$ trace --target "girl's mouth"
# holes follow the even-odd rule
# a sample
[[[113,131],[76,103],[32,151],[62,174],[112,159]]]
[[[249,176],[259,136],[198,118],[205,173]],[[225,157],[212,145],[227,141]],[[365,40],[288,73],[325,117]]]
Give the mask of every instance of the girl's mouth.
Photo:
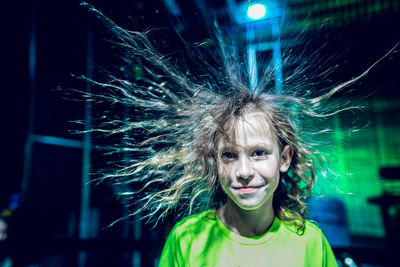
[[[262,187],[260,186],[248,186],[244,187],[234,188],[236,190],[240,192],[241,193],[253,193],[257,191]]]

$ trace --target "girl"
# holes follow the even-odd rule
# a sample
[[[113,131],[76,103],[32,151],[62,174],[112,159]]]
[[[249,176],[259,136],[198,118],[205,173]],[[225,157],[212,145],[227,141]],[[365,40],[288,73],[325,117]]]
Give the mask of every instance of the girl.
[[[312,188],[315,179],[311,154],[300,142],[293,128],[293,124],[287,113],[288,109],[281,109],[280,102],[285,102],[286,97],[263,94],[255,96],[250,93],[243,92],[234,97],[224,99],[214,107],[210,113],[212,120],[206,125],[208,137],[199,137],[204,141],[209,138],[207,157],[206,161],[216,181],[212,182],[215,199],[214,203],[222,203],[222,206],[215,205],[212,209],[188,217],[179,222],[170,233],[162,254],[159,266],[337,266],[335,258],[325,237],[317,226],[304,219],[306,207],[303,201]]]

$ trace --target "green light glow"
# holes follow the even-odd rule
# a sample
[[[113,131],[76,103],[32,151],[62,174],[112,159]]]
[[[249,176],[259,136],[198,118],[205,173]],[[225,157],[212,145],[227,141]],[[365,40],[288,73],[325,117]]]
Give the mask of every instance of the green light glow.
[[[393,101],[374,99],[371,103],[362,103],[369,108],[368,113],[375,115],[367,118],[371,122],[371,126],[358,132],[354,133],[349,136],[343,129],[345,125],[349,125],[352,120],[351,116],[336,117],[334,133],[326,138],[335,145],[333,156],[328,159],[329,167],[340,176],[335,177],[334,174],[329,175],[327,180],[322,178],[317,181],[317,194],[323,194],[328,197],[333,197],[341,199],[344,203],[346,208],[349,231],[351,235],[377,237],[384,237],[385,232],[383,226],[382,218],[379,206],[368,202],[368,198],[380,196],[387,185],[383,183],[379,173],[380,168],[391,166],[400,166],[400,116],[393,116],[393,114],[400,114],[400,101]],[[391,187],[400,184],[395,181]],[[333,151],[325,151],[330,155]]]
[[[336,25],[347,24],[352,21],[363,20],[368,20],[374,15],[378,16],[387,13],[395,13],[399,12],[399,1],[381,0],[383,1],[353,0],[340,1],[332,0],[323,0],[319,1],[303,0],[291,0],[287,2],[287,16],[294,18],[289,25],[285,25],[288,29],[292,28],[296,29],[301,28],[308,27],[309,29],[314,28],[318,28],[325,23],[332,25]],[[303,25],[305,17],[307,22]]]

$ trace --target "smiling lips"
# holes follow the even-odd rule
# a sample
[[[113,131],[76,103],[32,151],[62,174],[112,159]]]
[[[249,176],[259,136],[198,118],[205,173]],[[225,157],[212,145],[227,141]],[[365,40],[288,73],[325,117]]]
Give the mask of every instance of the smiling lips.
[[[244,187],[233,187],[233,189],[239,191],[241,193],[252,193],[256,191],[262,187],[263,186],[246,186]]]

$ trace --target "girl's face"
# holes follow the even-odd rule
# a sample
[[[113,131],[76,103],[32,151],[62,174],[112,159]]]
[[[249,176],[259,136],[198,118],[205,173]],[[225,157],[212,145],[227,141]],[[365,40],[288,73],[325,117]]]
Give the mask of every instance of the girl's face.
[[[244,210],[254,210],[265,207],[272,208],[272,203],[273,195],[278,185],[279,181],[280,172],[286,172],[290,165],[291,158],[293,153],[291,147],[287,146],[280,152],[277,140],[263,115],[259,113],[253,113],[243,117],[238,121],[237,126],[232,133],[234,137],[234,142],[229,142],[226,140],[221,140],[218,145],[218,171],[220,184],[230,199],[239,207]]]

